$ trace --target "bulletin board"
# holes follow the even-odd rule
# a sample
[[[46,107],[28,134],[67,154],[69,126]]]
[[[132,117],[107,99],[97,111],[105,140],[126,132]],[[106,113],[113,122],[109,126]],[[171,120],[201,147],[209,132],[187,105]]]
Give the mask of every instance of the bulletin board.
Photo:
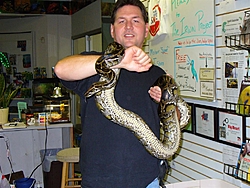
[[[165,32],[158,36],[150,36],[149,43],[149,54],[154,64],[159,66],[174,77],[179,86],[180,94],[185,97],[211,100],[211,101],[215,99],[215,31],[214,0],[202,0],[202,2],[198,0],[188,0],[186,1],[167,1],[167,13],[162,21],[167,22],[167,28]]]
[[[30,30],[26,32],[20,32],[0,33],[0,51],[5,53],[9,60],[12,68],[12,73],[18,72],[33,71],[34,56],[33,43],[33,34]]]

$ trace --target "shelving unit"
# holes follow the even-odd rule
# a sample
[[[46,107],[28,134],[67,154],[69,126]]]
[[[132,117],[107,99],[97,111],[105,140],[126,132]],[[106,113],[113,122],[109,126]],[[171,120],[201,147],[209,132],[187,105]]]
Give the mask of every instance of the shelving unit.
[[[241,29],[241,34],[226,36],[225,39],[225,43],[227,47],[237,50],[247,50],[249,53],[250,49],[250,35],[249,28],[247,28],[249,24],[249,19],[243,21],[243,27]],[[245,18],[248,18],[250,15],[250,11],[245,11]]]
[[[224,164],[224,167],[223,172],[228,175],[245,182],[245,183],[250,184],[250,171],[248,172],[244,171],[240,169],[236,165]],[[246,143],[249,143],[250,141],[249,139],[246,139]]]
[[[249,53],[250,49],[250,33],[248,33],[246,34],[233,35],[227,36],[225,38],[225,42],[227,47],[237,50],[247,50]]]
[[[250,183],[250,173],[243,171],[239,169],[234,165],[224,164],[224,173],[235,178],[245,182],[248,183]],[[242,177],[240,177],[239,178],[238,173],[241,172],[242,176]],[[247,179],[242,178],[244,176],[245,177],[247,177]]]
[[[244,81],[249,82],[250,84],[249,69],[249,61],[250,55],[249,57],[250,51],[250,34],[247,30],[248,23],[247,25],[246,21],[245,19],[243,23],[244,25],[241,29],[241,34],[235,35],[225,36],[225,41],[226,47],[228,47],[235,50],[246,50],[248,51],[247,70],[246,76],[244,76]],[[249,184],[250,182],[250,172],[247,172],[240,169],[235,165],[224,164],[224,173],[235,178],[245,182]],[[244,116],[250,116],[250,105],[226,102],[226,109],[234,111],[235,113],[236,114]],[[249,17],[250,15],[250,11],[245,11],[245,17]],[[246,142],[249,142],[248,138]],[[241,174],[241,176],[238,175]],[[242,177],[247,177],[245,178]]]
[[[245,116],[250,117],[250,113],[248,112],[250,108],[250,105],[241,104],[228,102],[225,102],[226,104],[225,108],[228,110],[232,111],[236,114],[244,115]],[[237,109],[241,109],[241,113],[239,113],[238,114]]]
[[[244,20],[244,26],[241,29],[241,34],[226,36],[225,37],[225,43],[226,47],[236,50],[247,50],[248,52],[247,68],[247,72],[245,77],[244,80],[245,82],[249,82],[249,86],[250,84],[249,70],[250,66],[249,64],[250,54],[250,32],[248,27],[249,23],[245,23],[246,22],[250,21],[248,20]],[[250,105],[240,104],[238,104],[226,102],[226,109],[232,110],[236,112],[236,109],[239,108],[241,112],[240,115],[250,116]],[[245,11],[245,17],[249,17],[250,15],[250,11]]]

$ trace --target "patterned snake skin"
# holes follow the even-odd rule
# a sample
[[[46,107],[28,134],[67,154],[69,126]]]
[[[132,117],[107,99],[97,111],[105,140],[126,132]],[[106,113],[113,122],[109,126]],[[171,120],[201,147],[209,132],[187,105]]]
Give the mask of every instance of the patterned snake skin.
[[[114,95],[115,88],[119,75],[120,69],[110,69],[110,67],[119,63],[123,57],[124,53],[124,48],[119,44],[113,41],[107,48],[104,55],[99,58],[96,63],[96,71],[101,76],[100,81],[93,84],[85,94],[86,98],[95,94],[96,103],[98,108],[106,118],[130,130],[138,139],[150,154],[160,159],[167,159],[173,155],[177,150],[179,146],[181,134],[181,129],[185,127],[189,120],[189,111],[187,103],[178,95],[178,88],[173,78],[167,75],[164,75],[157,79],[154,86],[159,86],[162,91],[162,98],[159,104],[160,130],[160,139],[157,138],[142,118],[136,114],[120,107],[116,102]],[[180,121],[178,121],[176,106],[180,112]]]

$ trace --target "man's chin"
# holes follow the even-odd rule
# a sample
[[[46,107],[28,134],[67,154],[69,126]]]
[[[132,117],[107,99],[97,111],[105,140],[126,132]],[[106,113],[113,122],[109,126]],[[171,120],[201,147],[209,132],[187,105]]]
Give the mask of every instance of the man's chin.
[[[138,46],[134,43],[136,42],[131,41],[127,41],[124,43],[124,47],[127,48],[134,46]]]

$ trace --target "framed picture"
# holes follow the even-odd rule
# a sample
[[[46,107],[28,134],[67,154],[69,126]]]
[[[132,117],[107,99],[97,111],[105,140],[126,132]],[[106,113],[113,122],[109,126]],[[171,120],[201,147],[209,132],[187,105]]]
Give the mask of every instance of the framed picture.
[[[195,134],[212,140],[216,139],[216,117],[215,108],[214,108],[210,106],[198,105],[196,103],[194,112],[195,122]]]
[[[235,146],[240,147],[242,143],[246,141],[246,117],[244,116],[239,115],[225,109],[218,109],[218,134],[218,141],[223,142],[223,143]]]
[[[182,131],[185,132],[194,133],[193,122],[193,113],[194,115],[193,110],[194,110],[193,103],[188,103],[189,107],[189,112],[190,118],[188,124],[186,126]]]

